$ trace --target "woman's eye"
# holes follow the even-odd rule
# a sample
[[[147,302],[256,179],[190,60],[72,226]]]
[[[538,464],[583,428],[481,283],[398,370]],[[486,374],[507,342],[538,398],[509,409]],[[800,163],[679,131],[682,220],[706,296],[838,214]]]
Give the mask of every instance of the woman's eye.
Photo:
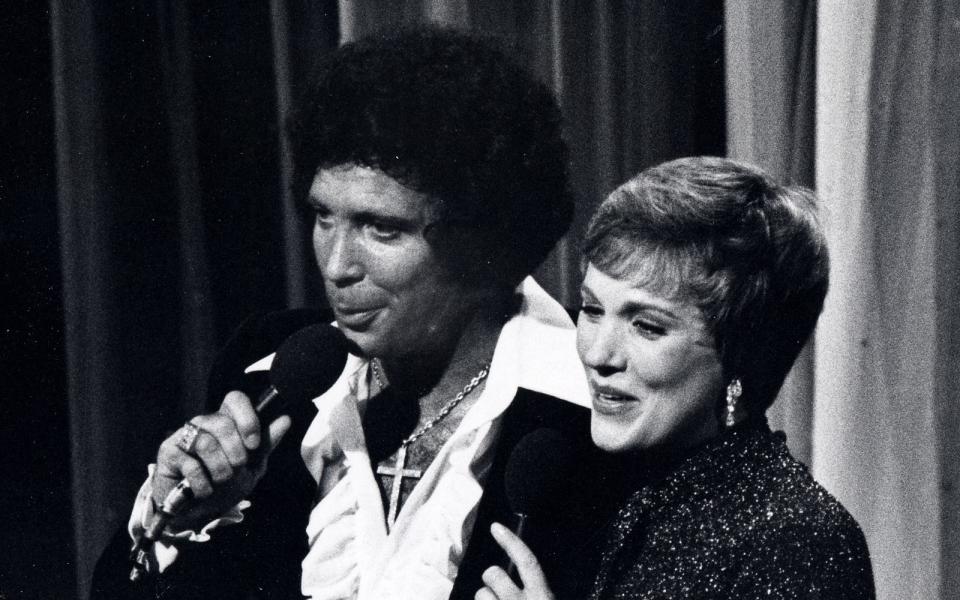
[[[663,327],[652,322],[643,320],[635,320],[632,324],[636,330],[647,337],[659,337],[666,334],[666,329]]]
[[[591,304],[582,304],[580,308],[580,312],[584,315],[588,317],[598,317],[602,315],[602,310],[599,306]]]

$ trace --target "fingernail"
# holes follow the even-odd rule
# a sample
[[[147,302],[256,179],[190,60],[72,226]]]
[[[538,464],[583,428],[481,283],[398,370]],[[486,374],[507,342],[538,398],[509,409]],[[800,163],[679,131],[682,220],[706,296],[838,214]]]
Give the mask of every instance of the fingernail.
[[[491,531],[492,535],[498,537],[504,534],[505,528],[504,526],[496,522],[491,524]]]

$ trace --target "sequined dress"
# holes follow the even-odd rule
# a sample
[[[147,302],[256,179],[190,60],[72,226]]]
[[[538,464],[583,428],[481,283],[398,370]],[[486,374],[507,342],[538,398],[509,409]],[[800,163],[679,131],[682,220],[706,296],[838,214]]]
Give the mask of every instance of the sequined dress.
[[[765,421],[740,424],[687,456],[670,461],[671,468],[655,471],[640,464],[641,475],[608,532],[591,598],[596,599],[739,598],[790,599],[871,599],[875,597],[869,554],[862,530],[841,504],[813,479],[805,466],[790,455],[782,432],[772,433]]]

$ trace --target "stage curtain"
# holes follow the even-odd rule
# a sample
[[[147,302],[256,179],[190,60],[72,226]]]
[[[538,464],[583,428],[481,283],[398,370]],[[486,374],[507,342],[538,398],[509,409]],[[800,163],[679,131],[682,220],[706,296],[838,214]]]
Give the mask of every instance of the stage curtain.
[[[94,562],[111,534],[126,521],[132,499],[162,438],[202,408],[207,368],[216,349],[244,317],[256,311],[320,302],[302,218],[298,220],[290,192],[290,149],[282,126],[315,55],[337,45],[336,7],[328,2],[281,0],[241,10],[230,3],[191,3],[169,0],[131,4],[52,1],[50,13],[56,128],[57,178],[70,416],[70,442],[78,595],[85,598]]]
[[[772,412],[772,421],[791,432],[791,448],[809,461],[815,476],[846,505],[863,527],[872,554],[878,599],[954,598],[960,586],[960,492],[959,371],[960,315],[957,300],[960,281],[960,94],[956,85],[960,71],[960,8],[955,2],[930,0],[910,4],[881,0],[807,2],[731,0],[726,5],[730,153],[758,163],[783,180],[815,185],[822,202],[831,256],[831,287],[812,350],[813,359],[796,369],[780,400],[786,406]]]
[[[823,3],[818,13],[816,179],[827,210],[828,239],[833,253],[831,290],[817,337],[813,454],[814,472],[858,518],[869,540],[880,599],[954,598],[960,586],[958,467],[960,401],[958,363],[960,316],[957,305],[960,264],[960,94],[957,87],[960,64],[960,6],[949,0],[906,3],[882,0]]]

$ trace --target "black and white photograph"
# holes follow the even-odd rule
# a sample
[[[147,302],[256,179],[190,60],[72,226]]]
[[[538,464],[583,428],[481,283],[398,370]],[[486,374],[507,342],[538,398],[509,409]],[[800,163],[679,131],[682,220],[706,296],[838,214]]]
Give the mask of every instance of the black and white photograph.
[[[664,600],[669,599],[954,600],[960,595],[960,7],[957,0],[296,0],[251,2],[13,0],[0,15],[0,307],[0,482],[0,600]]]

